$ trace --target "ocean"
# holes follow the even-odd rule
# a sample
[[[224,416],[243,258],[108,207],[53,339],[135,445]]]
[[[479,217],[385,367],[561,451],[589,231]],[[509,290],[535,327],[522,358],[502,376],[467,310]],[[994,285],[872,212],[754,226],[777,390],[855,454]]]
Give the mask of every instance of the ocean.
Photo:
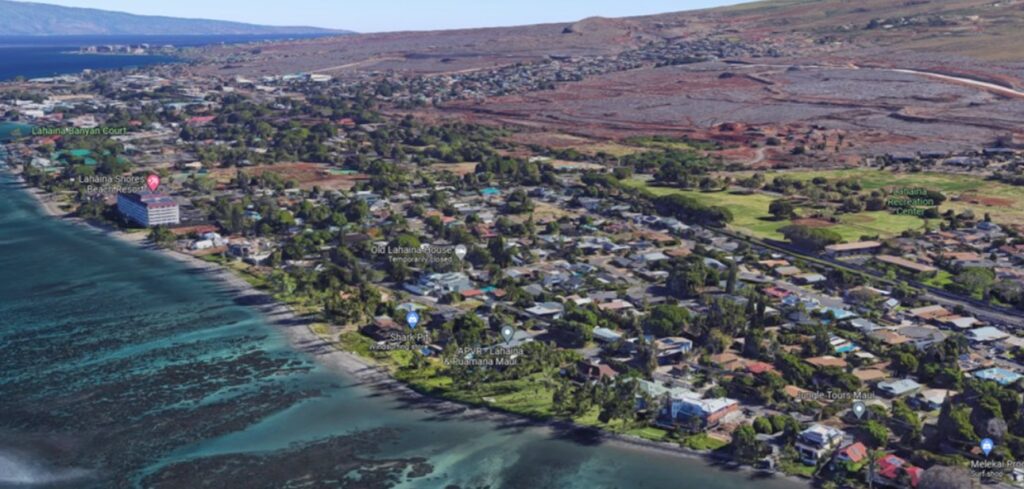
[[[218,36],[0,36],[0,81],[13,79],[17,77],[33,78],[78,73],[85,69],[105,70],[144,67],[150,65],[181,61],[173,56],[159,55],[131,55],[79,54],[75,52],[82,46],[97,45],[130,44],[173,45],[177,47],[191,47],[224,43],[228,44],[272,40],[303,38],[316,36],[278,35],[222,35]]]
[[[207,487],[281,488],[316,480],[312,487],[391,488],[613,488],[790,489],[804,486],[786,480],[718,469],[703,461],[591,439],[576,433],[560,433],[525,422],[511,422],[430,407],[424,400],[381,391],[323,367],[306,353],[294,350],[278,326],[271,325],[249,304],[253,297],[238,297],[198,269],[45,215],[11,175],[0,170],[0,389],[0,487],[36,488]]]

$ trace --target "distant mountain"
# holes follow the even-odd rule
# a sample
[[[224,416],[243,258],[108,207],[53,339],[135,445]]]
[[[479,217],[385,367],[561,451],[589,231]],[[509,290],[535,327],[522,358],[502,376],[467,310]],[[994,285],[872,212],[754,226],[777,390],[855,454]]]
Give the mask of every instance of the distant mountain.
[[[266,26],[225,21],[136,15],[88,8],[74,8],[45,4],[0,0],[0,36],[52,36],[75,35],[235,35],[345,33],[349,31],[297,26]]]

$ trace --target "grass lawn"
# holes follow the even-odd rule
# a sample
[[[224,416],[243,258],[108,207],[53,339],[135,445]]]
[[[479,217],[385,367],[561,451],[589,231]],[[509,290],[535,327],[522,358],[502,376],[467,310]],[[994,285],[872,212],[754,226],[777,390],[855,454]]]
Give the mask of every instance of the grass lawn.
[[[232,262],[227,265],[244,280],[257,289],[264,289],[267,287],[267,283],[265,275],[256,271],[250,266],[240,262]]]
[[[358,332],[346,332],[339,335],[339,347],[344,350],[355,353],[365,358],[372,358],[372,353],[370,349],[374,342],[372,339]]]
[[[475,299],[467,299],[454,305],[453,307],[466,312],[470,312],[474,311],[482,305],[484,304],[483,302]]]
[[[579,425],[592,427],[601,429],[609,432],[621,434],[630,434],[647,438],[645,435],[657,436],[655,432],[646,430],[651,430],[664,431],[657,428],[639,426],[634,422],[629,422],[625,420],[615,419],[606,424],[599,419],[600,411],[600,407],[594,405],[590,410],[582,415],[572,418],[573,422]],[[665,436],[662,435],[654,441],[660,441]]]
[[[927,285],[938,288],[943,288],[947,285],[952,283],[953,279],[952,274],[947,271],[943,270],[939,270],[934,276],[922,281],[921,282]]]
[[[212,254],[208,255],[203,255],[196,257],[203,261],[219,264],[226,264],[226,259],[222,255],[218,254]]]
[[[383,352],[370,350],[375,341],[357,332],[346,332],[339,336],[338,346],[367,358],[375,358],[391,370],[395,378],[419,391],[472,405],[484,406],[508,412],[544,419],[554,418],[553,403],[555,370],[534,373],[522,378],[483,382],[469,388],[457,387],[450,376],[444,374],[444,367],[440,359],[429,359],[427,364],[418,368],[408,368],[416,353],[405,350],[395,350]],[[583,415],[573,418],[573,422],[583,426],[589,426],[617,433],[623,433],[654,441],[664,441],[669,433],[665,430],[622,420],[614,420],[606,424],[599,420],[600,407],[595,406]],[[715,447],[723,444],[713,439],[708,442]]]
[[[700,433],[686,437],[682,440],[682,445],[693,450],[705,450],[712,451],[717,450],[727,445],[727,443],[717,438],[711,437],[704,433]]]
[[[339,345],[342,349],[356,353],[365,358],[373,358],[380,361],[392,371],[396,379],[406,383],[418,390],[474,405],[485,405],[506,411],[531,416],[545,418],[552,416],[553,385],[549,380],[554,372],[539,372],[522,378],[481,383],[472,388],[456,388],[451,377],[444,374],[440,359],[429,359],[427,364],[418,368],[408,368],[418,353],[406,350],[371,351],[374,341],[358,332],[346,332],[339,336]]]
[[[589,144],[581,146],[575,149],[589,154],[606,153],[619,159],[624,156],[639,153],[647,150],[642,147],[626,145],[612,142],[600,142],[593,144]]]
[[[547,418],[553,416],[552,407],[553,390],[548,380],[550,372],[542,372],[518,379],[482,383],[472,388],[456,388],[451,378],[440,373],[440,362],[433,359],[429,367],[416,369],[399,369],[395,374],[396,378],[411,385],[416,389],[458,401],[476,405],[484,405],[505,411],[534,417]],[[389,364],[393,365],[398,362],[391,360]]]
[[[804,464],[799,461],[783,460],[779,464],[779,470],[788,475],[794,475],[802,477],[811,478],[816,470],[816,466],[809,466]]]
[[[445,375],[439,374],[436,368],[428,368],[421,371],[413,370],[403,370],[396,374],[396,378],[422,391],[432,393],[445,395],[447,397],[455,397],[450,395],[453,382],[451,378]]]
[[[886,211],[874,211],[854,214],[844,214],[839,217],[841,223],[830,228],[840,233],[845,241],[859,241],[860,237],[866,235],[870,236],[877,235],[884,237],[897,235],[908,229],[919,229],[924,227],[926,221],[914,216],[892,214]]]
[[[976,176],[930,172],[909,173],[865,168],[836,170],[797,170],[778,172],[764,172],[766,179],[770,181],[774,176],[783,175],[788,177],[809,180],[820,176],[830,180],[851,179],[859,181],[862,187],[868,191],[886,188],[922,188],[941,191],[947,198],[940,210],[953,209],[958,212],[970,208],[979,218],[988,212],[996,223],[1017,223],[1024,220],[1024,188],[986,179]],[[975,199],[964,199],[953,202],[952,197],[960,195],[974,196],[998,200],[993,202],[971,201]],[[753,172],[741,172],[728,174],[736,178],[748,176]]]
[[[768,209],[775,197],[760,193],[738,193],[726,191],[712,192],[705,192],[667,187],[647,186],[646,182],[634,179],[624,181],[627,185],[639,188],[645,188],[657,196],[678,193],[692,197],[710,205],[720,206],[728,209],[733,213],[734,219],[730,226],[734,230],[763,239],[785,240],[778,230],[792,223],[788,220],[778,221],[769,214]],[[844,241],[858,241],[864,235],[887,237],[897,235],[907,229],[916,229],[924,226],[924,221],[913,216],[891,214],[885,211],[877,211],[840,215],[840,223],[828,227],[841,235]]]
[[[516,380],[487,385],[500,393],[487,396],[490,400],[489,404],[507,411],[545,418],[553,416],[552,407],[553,390],[541,379],[536,377],[543,374],[535,374],[534,376]]]
[[[506,411],[530,416],[546,418],[552,416],[552,403],[553,391],[544,380],[546,374],[539,373],[520,379],[484,383],[471,390],[448,391],[447,395],[455,399],[475,404],[483,404]]]
[[[646,427],[637,428],[626,431],[626,434],[639,437],[651,441],[664,441],[669,433],[663,429],[651,426]]]
[[[647,137],[634,137],[626,140],[626,144],[651,149],[677,150],[682,151],[694,149],[694,145],[690,144],[686,141],[680,139]]]

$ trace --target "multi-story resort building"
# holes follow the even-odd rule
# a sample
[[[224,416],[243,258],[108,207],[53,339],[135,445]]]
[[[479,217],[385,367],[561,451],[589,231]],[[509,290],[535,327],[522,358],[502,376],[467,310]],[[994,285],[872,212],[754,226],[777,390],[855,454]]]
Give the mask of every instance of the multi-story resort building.
[[[180,220],[179,206],[175,199],[165,194],[149,193],[133,193],[129,194],[119,194],[117,205],[119,212],[131,221],[146,227],[162,225],[174,225],[179,224]]]

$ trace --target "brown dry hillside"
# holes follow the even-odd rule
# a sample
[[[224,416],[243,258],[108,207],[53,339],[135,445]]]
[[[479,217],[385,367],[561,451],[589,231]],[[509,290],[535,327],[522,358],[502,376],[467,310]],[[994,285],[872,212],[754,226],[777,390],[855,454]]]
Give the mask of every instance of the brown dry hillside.
[[[882,50],[892,55],[936,57],[953,55],[994,62],[1024,62],[1024,0],[770,0],[723,8],[617,19],[591,18],[569,23],[479,29],[371,34],[282,43],[266,47],[257,56],[229,47],[208,51],[211,58],[236,55],[227,71],[270,72],[292,69],[337,71],[379,69],[394,69],[418,72],[450,72],[514,62],[537,60],[547,56],[611,55],[656,40],[702,37],[738,38],[751,41],[766,40],[785,44],[805,54],[871,55]]]
[[[388,77],[400,84],[417,77],[416,94],[433,102],[420,115],[508,125],[587,138],[618,139],[627,136],[661,134],[708,137],[741,147],[733,152],[737,160],[763,166],[783,161],[812,164],[848,162],[865,153],[976,148],[1008,135],[1024,140],[1024,0],[772,0],[724,8],[615,19],[595,17],[568,23],[497,28],[357,35],[265,45],[258,50],[225,46],[204,51],[197,73],[217,76],[273,74],[316,71],[359,82]],[[756,151],[752,149],[770,138],[787,144]],[[800,159],[789,155],[802,147],[819,149]]]
[[[801,33],[821,39],[827,38],[881,46],[901,51],[909,50],[973,56],[981,59],[1024,62],[1024,2],[1016,0],[794,0],[758,2],[703,12],[707,19],[716,18],[753,28],[759,27],[774,32]]]

